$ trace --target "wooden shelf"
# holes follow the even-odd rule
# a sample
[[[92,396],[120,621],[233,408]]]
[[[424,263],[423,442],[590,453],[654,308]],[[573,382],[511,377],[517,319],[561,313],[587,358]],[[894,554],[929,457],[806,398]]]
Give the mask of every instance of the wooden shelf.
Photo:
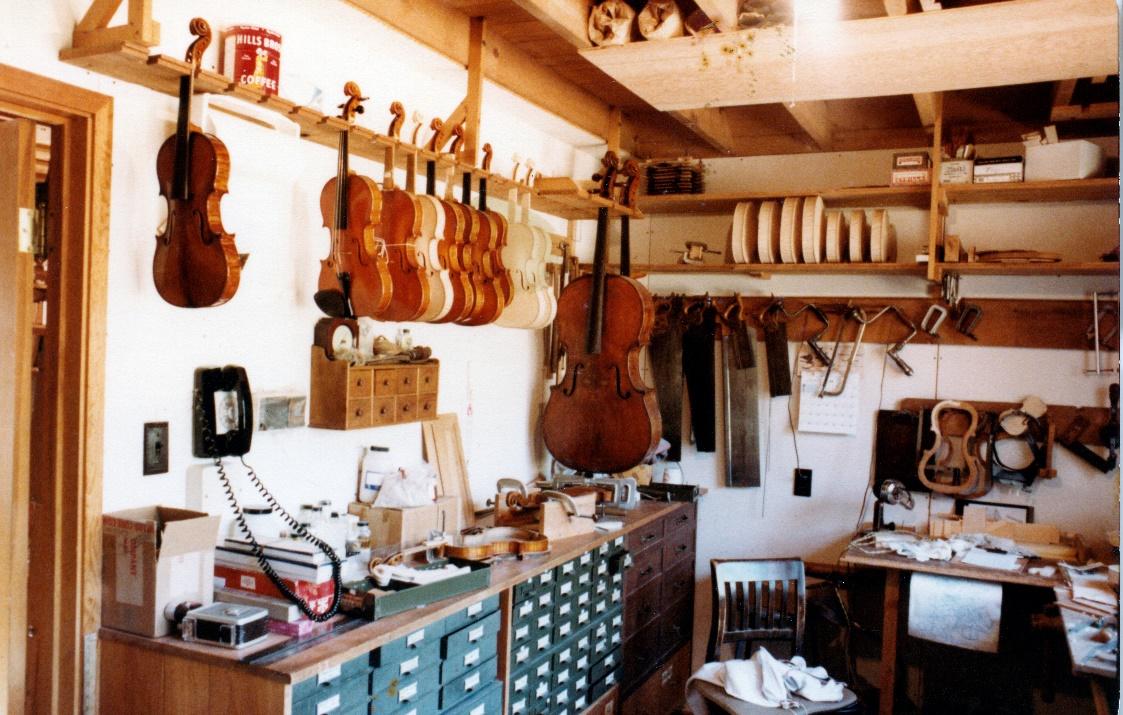
[[[350,145],[352,154],[383,163],[388,149],[395,149],[395,164],[404,168],[408,155],[416,156],[419,163],[434,159],[443,167],[454,165],[458,176],[467,172],[478,178],[486,177],[495,196],[502,196],[511,188],[531,192],[531,206],[534,210],[567,219],[596,219],[599,207],[608,206],[612,215],[642,217],[640,212],[579,190],[569,194],[542,194],[533,188],[500,175],[483,172],[479,169],[456,161],[448,154],[436,155],[423,149],[356,125],[352,130]],[[187,62],[165,55],[150,55],[146,47],[130,42],[122,42],[113,46],[88,49],[66,49],[60,52],[60,59],[76,66],[173,96],[178,96],[180,78],[189,72]],[[224,76],[208,70],[201,70],[196,77],[195,86],[197,92],[227,95],[264,107],[297,123],[303,138],[333,149],[337,147],[338,133],[345,125],[341,120],[277,96],[268,96],[258,90],[236,84]]]
[[[803,193],[796,192],[780,193],[745,192],[729,193],[698,194],[644,195],[639,198],[638,203],[645,214],[690,214],[703,215],[732,214],[737,203],[744,201],[781,200],[789,196],[820,195],[829,207],[884,207],[901,206],[928,209],[931,195],[929,186],[887,187],[855,187]]]
[[[1119,200],[1119,178],[1104,178],[983,184],[949,184],[940,186],[949,204],[1033,202],[1045,203],[1053,202],[1097,201]]]
[[[978,262],[976,263],[939,263],[937,269],[940,273],[953,272],[963,275],[1058,276],[1118,276],[1120,272],[1120,262],[1067,262],[1045,263],[1000,263]]]
[[[632,274],[744,274],[752,276],[765,276],[775,274],[799,275],[804,274],[855,275],[906,275],[923,276],[926,271],[926,265],[913,263],[827,263],[811,264],[802,263],[798,264],[632,264]],[[591,264],[582,264],[582,270],[591,270]],[[618,269],[613,264],[609,269]]]

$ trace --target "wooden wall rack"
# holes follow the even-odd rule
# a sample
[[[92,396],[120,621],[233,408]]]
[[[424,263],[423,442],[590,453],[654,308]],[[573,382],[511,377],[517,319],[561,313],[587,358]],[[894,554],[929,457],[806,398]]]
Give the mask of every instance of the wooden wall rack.
[[[353,154],[381,163],[386,162],[387,150],[392,150],[399,169],[406,167],[410,156],[419,161],[435,160],[442,167],[454,165],[458,174],[470,173],[477,178],[486,177],[493,192],[498,196],[513,188],[531,194],[531,205],[534,210],[567,219],[595,219],[600,207],[607,207],[613,215],[628,215],[638,219],[644,216],[639,211],[591,194],[578,186],[571,192],[545,194],[527,185],[455,160],[450,154],[438,154],[356,125],[351,131],[350,147]],[[60,59],[74,65],[173,96],[178,96],[179,79],[189,71],[188,64],[177,58],[162,54],[150,54],[146,46],[136,42],[122,41],[109,46],[101,45],[91,48],[74,47],[60,51]],[[227,95],[264,107],[297,123],[303,138],[336,150],[339,132],[347,126],[342,120],[276,95],[267,95],[257,89],[237,84],[221,74],[201,69],[194,82],[198,92]]]
[[[970,303],[980,306],[984,314],[973,331],[979,340],[972,340],[956,330],[951,315],[944,321],[935,339],[922,331],[917,332],[909,344],[941,344],[945,345],[1038,348],[1078,350],[1092,349],[1085,332],[1091,323],[1092,303],[1088,300],[969,299]],[[826,348],[836,339],[837,316],[848,304],[873,312],[889,304],[895,304],[918,326],[931,305],[938,302],[931,299],[880,297],[851,298],[836,297],[784,297],[784,305],[789,312],[794,312],[807,303],[812,303],[829,312],[830,327],[819,339]],[[710,301],[723,311],[735,300],[740,300],[743,314],[756,329],[762,329],[758,316],[774,299],[766,296],[716,297],[694,295],[683,297],[688,303]],[[865,343],[893,344],[907,336],[907,328],[896,319],[887,316],[868,326],[863,337]],[[814,335],[821,326],[810,314],[805,313],[788,323],[788,340],[802,341]],[[856,327],[850,325],[844,340],[852,339]],[[668,300],[670,296],[657,296],[656,301]]]

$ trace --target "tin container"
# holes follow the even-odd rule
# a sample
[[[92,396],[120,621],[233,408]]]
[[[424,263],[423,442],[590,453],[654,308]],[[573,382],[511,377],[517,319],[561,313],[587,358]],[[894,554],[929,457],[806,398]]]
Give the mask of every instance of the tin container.
[[[224,31],[223,58],[223,74],[236,83],[258,89],[269,95],[277,95],[279,88],[279,70],[281,55],[281,34],[258,26],[236,25]]]

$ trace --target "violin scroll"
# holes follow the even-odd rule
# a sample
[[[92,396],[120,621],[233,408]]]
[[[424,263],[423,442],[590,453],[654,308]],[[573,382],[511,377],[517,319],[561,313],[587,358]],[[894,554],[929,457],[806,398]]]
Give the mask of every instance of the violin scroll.
[[[350,123],[354,121],[355,114],[360,114],[365,111],[361,103],[369,98],[361,95],[361,91],[357,83],[351,81],[345,82],[344,92],[347,97],[343,104],[339,105],[341,112],[341,118]]]
[[[189,45],[185,55],[185,61],[197,72],[201,63],[202,57],[212,40],[212,32],[208,22],[199,16],[190,20],[189,30],[196,39]]]
[[[404,105],[399,101],[393,101],[389,110],[393,118],[392,119],[388,129],[387,135],[394,139],[399,139],[401,128],[405,120],[405,112]]]

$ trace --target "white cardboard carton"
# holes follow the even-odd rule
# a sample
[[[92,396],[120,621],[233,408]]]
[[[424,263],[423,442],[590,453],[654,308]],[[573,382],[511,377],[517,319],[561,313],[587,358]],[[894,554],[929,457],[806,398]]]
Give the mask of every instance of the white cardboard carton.
[[[152,506],[103,514],[102,625],[150,637],[161,637],[172,630],[164,615],[165,606],[191,600],[206,605],[213,602],[214,549],[220,518],[201,512],[158,506]]]
[[[1104,153],[1100,146],[1092,142],[1084,140],[1074,140],[1026,147],[1025,181],[1084,179],[1101,175],[1104,168]]]

